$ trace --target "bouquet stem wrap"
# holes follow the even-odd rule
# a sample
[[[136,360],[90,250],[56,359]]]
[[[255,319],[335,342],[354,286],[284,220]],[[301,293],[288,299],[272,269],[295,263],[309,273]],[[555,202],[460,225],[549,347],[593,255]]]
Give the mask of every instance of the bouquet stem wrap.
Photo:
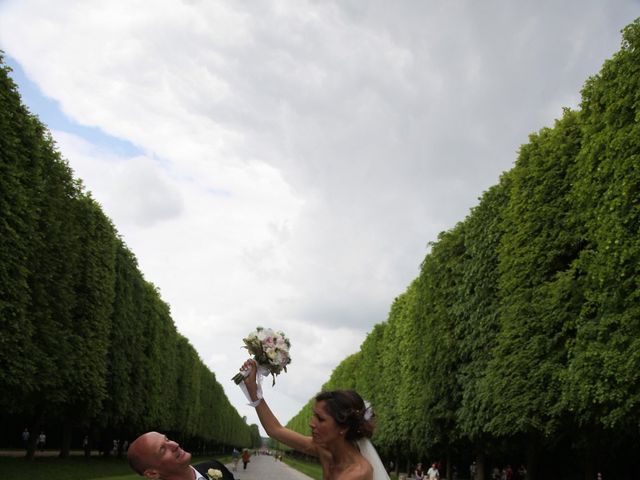
[[[257,368],[256,382],[257,384],[257,398],[254,402],[251,398],[243,380],[248,376],[251,371],[251,368],[247,369],[241,371],[232,378],[238,384],[248,401],[250,406],[255,407],[260,401],[263,397],[262,388],[261,386],[262,382],[262,377],[268,376],[270,373],[268,369],[262,366],[258,365]],[[235,380],[239,377],[239,381]]]

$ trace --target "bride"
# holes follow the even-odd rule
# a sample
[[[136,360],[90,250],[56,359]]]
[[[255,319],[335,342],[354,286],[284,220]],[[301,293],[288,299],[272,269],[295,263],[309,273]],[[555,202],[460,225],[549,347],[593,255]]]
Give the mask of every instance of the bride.
[[[389,478],[376,452],[369,439],[373,434],[372,410],[354,390],[341,390],[322,392],[316,396],[312,417],[310,421],[311,437],[306,436],[282,426],[270,409],[262,396],[260,387],[256,380],[256,365],[254,360],[247,360],[240,370],[248,374],[244,381],[247,395],[255,408],[262,426],[270,437],[299,451],[318,457],[323,468],[323,480],[385,480]]]

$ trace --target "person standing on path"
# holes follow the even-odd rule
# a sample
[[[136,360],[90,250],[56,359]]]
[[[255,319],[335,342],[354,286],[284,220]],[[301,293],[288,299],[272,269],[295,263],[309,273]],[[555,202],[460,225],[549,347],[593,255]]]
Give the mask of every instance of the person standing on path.
[[[38,437],[37,444],[38,448],[41,452],[45,450],[44,449],[46,444],[46,435],[43,430],[41,432]]]
[[[246,470],[247,466],[247,465],[250,461],[251,454],[250,454],[249,450],[245,448],[242,453],[243,469],[244,470]]]
[[[232,454],[233,464],[233,471],[237,471],[237,467],[239,462],[240,456],[240,452],[234,447]]]
[[[89,436],[85,435],[83,439],[83,443],[82,444],[85,458],[89,458],[91,453],[90,448],[90,443]]]
[[[438,480],[440,477],[439,471],[436,463],[433,463],[429,469],[428,468],[427,475],[429,480]]]
[[[30,433],[28,429],[26,428],[25,428],[21,435],[22,443],[25,450],[27,450],[29,445]]]

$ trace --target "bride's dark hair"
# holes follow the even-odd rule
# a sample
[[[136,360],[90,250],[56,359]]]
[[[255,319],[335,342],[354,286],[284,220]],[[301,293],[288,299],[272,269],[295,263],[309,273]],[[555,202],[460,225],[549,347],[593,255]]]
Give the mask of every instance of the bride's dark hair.
[[[356,392],[352,390],[333,390],[319,393],[315,398],[316,402],[323,401],[327,412],[335,421],[339,426],[348,428],[345,434],[346,439],[352,441],[365,437],[369,438],[372,436],[374,428],[373,417],[371,407],[367,407],[361,396]]]

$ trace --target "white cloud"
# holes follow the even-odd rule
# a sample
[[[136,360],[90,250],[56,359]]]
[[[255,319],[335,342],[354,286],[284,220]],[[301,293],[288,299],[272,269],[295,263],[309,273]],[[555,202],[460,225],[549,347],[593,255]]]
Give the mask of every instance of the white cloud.
[[[184,202],[178,186],[164,167],[145,155],[132,158],[118,158],[109,152],[99,148],[76,136],[62,131],[53,131],[52,134],[56,141],[58,148],[70,156],[75,176],[81,179],[90,186],[96,186],[97,198],[114,221],[120,226],[133,225],[145,228],[181,215],[184,208]]]
[[[582,83],[619,47],[619,30],[640,14],[638,3],[631,0],[550,2],[411,2],[391,5],[387,2],[285,2],[155,1],[82,1],[6,0],[0,7],[0,47],[20,63],[29,77],[77,123],[94,126],[136,145],[145,153],[135,158],[117,157],[65,132],[54,132],[64,156],[104,208],[139,259],[146,278],[155,283],[170,305],[177,325],[216,374],[242,415],[257,420],[228,379],[243,360],[241,338],[259,323],[286,331],[292,337],[294,364],[268,395],[274,408],[286,421],[327,379],[333,367],[356,350],[373,324],[385,320],[391,302],[417,274],[429,241],[464,217],[480,196],[515,159],[516,152],[529,133],[553,122],[565,106],[575,106]]]

